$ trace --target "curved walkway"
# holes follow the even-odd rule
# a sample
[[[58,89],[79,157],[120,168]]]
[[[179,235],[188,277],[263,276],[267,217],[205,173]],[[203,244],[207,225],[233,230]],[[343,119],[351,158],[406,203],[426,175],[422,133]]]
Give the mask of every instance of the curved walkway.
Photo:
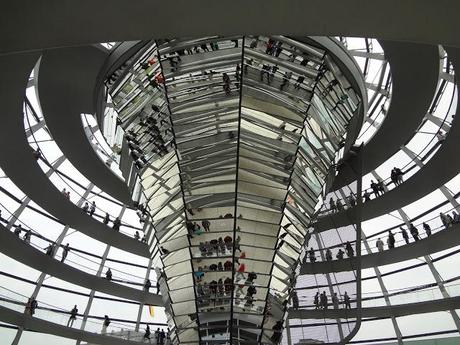
[[[0,306],[0,320],[4,322],[18,326],[28,330],[32,330],[37,332],[54,335],[77,340],[85,341],[93,344],[110,345],[114,345],[118,344],[123,345],[138,345],[139,342],[124,340],[108,335],[104,335],[68,327],[52,322],[37,318],[35,318],[13,310],[3,306]]]
[[[361,269],[370,268],[399,262],[427,255],[457,246],[460,242],[460,225],[456,224],[446,229],[436,233],[427,238],[398,247],[381,252],[360,256],[360,262]],[[334,272],[351,271],[356,269],[356,257],[347,259],[310,263],[306,263],[302,265],[300,274],[324,274]]]
[[[439,47],[432,45],[426,45],[403,42],[379,41],[384,50],[385,57],[389,62],[391,69],[393,90],[390,105],[386,116],[378,131],[363,148],[363,175],[368,173],[387,160],[399,150],[401,145],[409,139],[417,129],[428,111],[436,91],[439,73]],[[356,176],[347,164],[343,164],[340,169],[335,179],[331,190],[335,190],[356,180]],[[353,160],[349,163],[353,166]]]
[[[81,286],[111,295],[152,305],[159,306],[163,305],[162,296],[150,293],[118,284],[85,272],[63,263],[41,252],[37,249],[26,243],[2,225],[0,225],[0,252],[20,262],[41,272],[44,272],[65,281]]]
[[[99,222],[86,214],[79,208],[67,200],[45,175],[32,155],[32,151],[27,141],[24,128],[23,113],[23,100],[29,75],[40,55],[39,54],[9,55],[0,57],[0,70],[2,77],[0,81],[0,100],[3,110],[2,122],[0,129],[0,145],[4,148],[0,155],[0,166],[7,176],[26,194],[35,202],[48,212],[73,228],[97,240],[144,257],[149,257],[147,245],[120,233]]]
[[[402,316],[452,310],[460,308],[460,297],[453,297],[449,298],[399,305],[376,307],[362,308],[360,312],[362,318],[380,317],[398,317]],[[316,310],[289,309],[289,319],[338,319],[357,318],[357,309],[330,309],[324,310],[320,309]]]
[[[435,155],[427,162],[425,166],[399,186],[379,197],[362,204],[362,222],[403,207],[423,197],[447,182],[457,175],[460,169],[460,160],[453,158],[458,156],[458,147],[460,147],[460,125],[457,120],[460,116],[460,104],[457,108],[452,127],[443,143]],[[319,218],[318,222],[315,223],[315,231],[322,231],[347,225],[354,219],[356,212],[356,206],[345,211]],[[448,54],[454,66],[460,70],[460,49],[445,47]],[[458,97],[460,97],[460,80],[456,80]]]
[[[44,52],[41,58],[38,73],[38,81],[37,85],[40,103],[46,123],[54,139],[63,153],[81,173],[98,187],[126,205],[130,205],[132,202],[129,190],[125,182],[112,172],[98,156],[91,145],[84,130],[81,117],[81,113],[90,114],[95,114],[95,88],[98,74],[108,56],[107,52],[93,46],[84,46],[82,47],[57,49]]]
[[[309,1],[287,0],[281,7],[278,0],[267,0],[219,2],[212,0],[202,0],[199,7],[192,1],[181,0],[172,2],[162,1],[139,0],[134,4],[128,0],[112,0],[109,7],[103,2],[99,3],[89,0],[80,0],[77,5],[70,6],[67,1],[55,2],[45,12],[40,2],[19,0],[8,3],[0,14],[0,52],[25,51],[36,49],[80,45],[101,42],[117,42],[133,40],[172,37],[197,37],[209,35],[227,36],[243,32],[262,32],[266,34],[279,34],[303,36],[312,35],[371,37],[382,39],[460,46],[460,37],[458,33],[458,14],[460,10],[460,3],[447,0],[430,1],[406,0],[386,0],[383,6],[381,2],[364,3],[359,0],[342,0],[339,6],[335,0],[319,0]],[[156,17],[152,26],[152,13],[163,13]],[[176,25],[183,22],[190,25]],[[121,23],[129,23],[129,28]]]
[[[145,51],[144,48],[149,41],[129,41],[127,42],[120,42],[114,48],[110,50],[102,68],[98,71],[97,81],[95,85],[96,118],[100,128],[102,128],[106,96],[106,91],[104,86],[105,82],[111,75],[117,71],[122,71],[116,82],[110,86],[114,88],[117,84],[123,80],[123,76],[126,75],[133,66],[129,62],[135,61],[135,57],[141,54]]]

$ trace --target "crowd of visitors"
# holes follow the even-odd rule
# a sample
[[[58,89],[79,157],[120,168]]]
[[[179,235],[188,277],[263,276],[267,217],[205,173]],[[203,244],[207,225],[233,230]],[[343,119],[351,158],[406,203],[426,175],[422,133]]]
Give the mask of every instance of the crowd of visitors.
[[[154,335],[154,343],[157,345],[161,345],[168,344],[170,343],[169,339],[170,337],[169,332],[165,332],[163,329],[157,328]],[[146,341],[151,344],[152,336],[150,328],[150,327],[147,323],[143,339],[144,343]]]
[[[336,200],[332,197],[329,198],[329,211],[333,213],[343,211],[347,206],[352,207],[356,205],[357,203],[356,195],[353,192],[345,198],[347,202],[338,199]],[[375,198],[385,193],[386,188],[384,183],[381,179],[377,178],[377,181],[371,180],[370,188],[363,191],[362,197],[363,202],[367,202],[371,200],[371,190]],[[404,174],[400,168],[394,167],[391,171],[390,178],[392,182],[395,186],[399,186],[403,182],[403,178]]]
[[[334,309],[339,309],[341,303],[342,304],[343,304],[345,309],[351,309],[351,300],[347,292],[345,290],[342,301],[340,301],[340,299],[336,292],[335,291],[331,297],[331,303],[329,303],[328,297],[325,291],[321,293],[317,292],[315,296],[314,297],[313,303],[315,307],[315,309],[328,309],[328,305],[332,305]]]
[[[352,245],[348,240],[344,245],[345,252],[341,249],[343,248],[339,248],[336,254],[336,259],[339,260],[344,259],[344,256],[346,252],[348,258],[350,258],[354,257],[355,253],[355,251]],[[308,259],[311,263],[315,263],[317,260],[316,255],[316,251],[315,251],[312,246],[308,251],[308,256],[306,256],[305,259],[309,258]],[[326,248],[325,250],[324,257],[326,261],[332,261],[333,259],[333,254],[330,248]]]
[[[170,337],[169,332],[165,332],[163,329],[157,328],[154,334],[154,343],[158,345],[162,345],[170,343],[169,341]],[[25,314],[30,316],[34,316],[39,305],[37,300],[36,300],[35,296],[31,296],[28,300],[25,305]],[[65,312],[69,315],[69,317],[65,327],[73,327],[74,323],[77,319],[78,316],[83,316],[78,313],[79,311],[77,305],[75,305],[69,312]],[[107,330],[110,325],[112,321],[108,315],[104,315],[102,321],[102,325],[101,334],[107,334]],[[152,336],[149,324],[146,324],[146,328],[145,332],[143,336],[143,341],[151,342]]]
[[[400,234],[406,245],[410,243],[410,238],[411,236],[414,242],[421,240],[421,236],[417,227],[413,223],[409,223],[407,229],[402,226],[399,227],[399,231],[395,232],[389,230],[386,241],[387,249],[393,249],[396,245],[396,240],[395,235]],[[455,224],[460,223],[460,214],[454,210],[451,215],[440,212],[439,216],[445,230],[446,229]],[[346,253],[349,258],[354,257],[354,250],[350,242],[346,242],[344,246],[345,248],[345,253],[341,248],[339,248],[336,255],[336,259],[340,260],[344,258],[344,254]],[[307,252],[305,259],[312,263],[317,262],[317,251],[311,247]],[[375,243],[378,252],[383,252],[385,249],[385,243],[380,236],[378,237]],[[326,248],[324,251],[324,257],[325,261],[333,261],[333,254],[331,248]],[[431,226],[427,223],[423,221],[422,226],[427,238],[432,235],[432,231]]]

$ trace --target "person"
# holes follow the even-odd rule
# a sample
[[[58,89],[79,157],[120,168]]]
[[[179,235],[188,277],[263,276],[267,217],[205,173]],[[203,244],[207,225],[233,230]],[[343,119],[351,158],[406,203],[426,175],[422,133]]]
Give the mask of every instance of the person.
[[[77,305],[75,305],[70,312],[70,316],[69,319],[67,323],[67,327],[72,327],[74,322],[76,319],[78,312],[78,310]]]
[[[160,330],[158,327],[157,330],[155,332],[155,341],[157,345],[159,344],[160,340]]]
[[[37,150],[33,150],[33,156],[35,159],[36,160],[37,160],[42,157],[42,154],[40,148],[35,149]]]
[[[419,232],[417,228],[411,223],[410,222],[409,229],[411,234],[415,241],[418,241],[419,239]]]
[[[210,242],[210,244],[212,248],[213,253],[216,253],[214,254],[219,255],[219,248],[220,248],[218,239],[212,239]]]
[[[64,262],[67,256],[70,249],[69,248],[69,243],[67,243],[63,248],[61,259],[61,260],[59,261]]]
[[[156,286],[156,293],[159,294],[160,292],[160,283],[159,279],[157,279]]]
[[[275,75],[279,68],[277,65],[273,65],[275,66],[272,66],[270,73],[270,82],[272,82],[275,76]]]
[[[203,234],[203,231],[199,225],[195,222],[192,225],[192,234],[200,235]]]
[[[441,221],[445,228],[446,229],[450,226],[449,219],[443,212],[440,212],[440,217]]]
[[[146,328],[143,338],[144,340],[147,339],[148,339],[148,340],[150,344],[150,339],[151,333],[149,325],[147,323]]]
[[[140,238],[140,236],[139,231],[136,230],[135,232],[134,239],[138,241]]]
[[[222,255],[226,255],[226,245],[222,238],[223,237],[219,237],[218,242],[218,246],[220,250],[221,254]],[[245,252],[243,252],[240,254],[240,258],[245,258]]]
[[[323,291],[323,292],[320,296],[320,304],[323,309],[328,309],[328,299],[325,291]]]
[[[265,53],[268,55],[272,55],[273,50],[274,50],[275,45],[275,41],[274,40],[270,38],[266,44],[266,49]]]
[[[391,181],[395,184],[396,187],[398,184],[397,177],[395,171],[396,168],[393,168],[391,171],[390,177]]]
[[[320,303],[319,300],[319,292],[317,291],[314,297],[314,301],[315,309],[319,309],[320,305],[318,304]]]
[[[226,271],[230,271],[232,268],[232,262],[229,260],[228,260],[224,263],[223,267],[224,265],[224,270]]]
[[[105,314],[104,319],[101,332],[102,334],[106,334],[107,330],[107,328],[110,324],[110,322],[111,322],[109,317],[108,316],[107,314],[106,316]]]
[[[224,280],[223,285],[224,283],[224,289],[226,295],[230,294],[233,288],[233,286],[232,281],[230,277],[228,277]]]
[[[36,297],[32,297],[31,303],[30,306],[30,312],[32,317],[35,313],[35,311],[38,307],[38,303],[36,299],[34,298]]]
[[[94,216],[93,215],[96,209],[96,205],[95,201],[93,201],[90,207],[89,214],[90,216]]]
[[[30,244],[31,237],[32,233],[30,229],[28,230],[26,230],[26,232],[23,237],[24,242],[28,244]]]
[[[38,303],[35,298],[33,296],[29,298],[25,306],[25,311],[27,315],[33,316],[37,307],[38,307]]]
[[[222,262],[219,261],[217,265],[217,270],[219,271],[223,271],[223,267]]]
[[[388,241],[387,239],[388,247],[389,249],[393,249],[395,246],[395,238],[391,231],[391,229],[388,234]]]
[[[290,78],[291,80],[292,74],[292,72],[291,71],[287,71],[287,73],[286,71],[283,77],[283,81],[280,86],[280,90],[283,91],[283,89],[286,85],[287,83],[288,85]]]
[[[336,204],[337,213],[338,212],[340,212],[344,210],[343,204],[342,203],[340,199],[337,199]]]
[[[195,277],[197,282],[201,282],[201,281],[204,276],[204,272],[202,267],[200,266],[199,268],[198,266],[198,270],[194,272]]]
[[[235,241],[235,250],[241,250],[240,247],[240,245],[241,237],[238,235]],[[227,249],[229,249],[231,249],[231,247],[229,248],[229,243],[231,246],[232,241],[231,237],[230,236],[226,236],[224,239],[225,244],[226,242]],[[225,240],[228,238],[231,240],[229,241]]]
[[[446,139],[446,135],[441,129],[436,135],[437,138],[440,143],[441,143]]]
[[[55,247],[55,243],[54,242],[50,244],[49,245],[46,249],[46,250],[45,254],[49,256],[53,256],[54,254]]]
[[[116,217],[113,222],[113,224],[112,228],[117,231],[119,231],[121,223],[121,221],[119,217]]]
[[[147,279],[144,285],[144,291],[150,292],[149,291],[149,290],[151,286],[151,281],[148,279]]]
[[[246,282],[246,284],[251,284],[253,283],[256,278],[257,280],[257,274],[254,272],[249,272],[248,275]]]
[[[379,237],[376,242],[376,246],[379,252],[383,252],[384,250],[384,244],[383,242]]]
[[[243,294],[243,288],[246,286],[243,284],[237,284],[236,287],[237,287],[235,291],[236,293],[236,297],[239,298],[239,295],[242,294]]]
[[[279,57],[280,53],[281,55],[282,49],[282,45],[283,43],[279,41],[276,44],[274,50],[273,48],[274,54],[275,57]]]
[[[348,197],[348,201],[351,207],[355,206],[356,205],[356,201],[355,197],[353,193],[351,193]]]
[[[237,270],[235,277],[236,280],[238,280],[241,276],[244,280],[245,265],[244,263],[240,263]]]
[[[297,79],[297,80],[294,87],[296,89],[300,89],[303,82],[304,82],[305,78],[305,76],[300,75]]]
[[[217,291],[219,296],[223,296],[224,294],[224,286],[223,279],[221,278],[219,278],[217,282]],[[254,291],[251,291],[251,293],[255,294],[256,292],[255,287],[251,285],[250,287],[254,287]],[[248,287],[248,289],[247,293],[249,294],[250,289]],[[224,301],[222,300],[218,301],[220,302]]]
[[[339,261],[340,260],[344,258],[344,251],[341,249],[340,248],[336,255],[336,257]]]
[[[331,212],[335,212],[336,211],[336,207],[335,200],[331,197],[329,200],[329,207]]]
[[[165,333],[163,329],[161,329],[159,337],[160,343],[159,341],[159,345],[163,345],[164,343],[165,337],[166,337]]]
[[[136,212],[137,215],[139,219],[140,224],[145,223],[145,222],[147,218],[146,214],[142,212],[142,211],[138,209]]]
[[[344,297],[344,301],[345,309],[351,309],[351,305],[350,298],[346,291],[345,290]]]
[[[333,259],[331,250],[328,248],[327,247],[325,255],[326,261],[332,261],[332,259]]]
[[[110,220],[110,217],[108,213],[107,212],[103,220],[103,222],[106,226],[109,222]]]
[[[364,194],[363,195],[364,202],[366,202],[370,201],[370,192],[369,194],[368,190],[365,190]]]
[[[406,243],[407,244],[409,244],[409,237],[407,231],[401,226],[400,228],[402,236]]]
[[[19,237],[23,229],[22,230],[22,225],[20,224],[16,226],[14,232],[13,231],[14,235],[16,235],[18,237]]]
[[[347,253],[347,256],[350,258],[354,256],[354,250],[349,241],[347,241],[345,245],[345,249]]]
[[[196,224],[196,222],[187,221],[186,223],[186,227],[190,236],[190,238],[193,238],[194,233],[195,235],[195,230],[200,227]]]
[[[219,50],[218,42],[210,42],[210,46],[213,51]]]
[[[380,195],[380,190],[379,185],[372,180],[371,179],[371,184],[370,186],[372,189],[374,193],[375,197],[381,196]]]
[[[332,302],[334,309],[339,309],[339,299],[336,292],[335,291],[332,297]]]
[[[209,221],[205,219],[205,220],[202,221],[202,225],[205,231],[205,232],[209,232],[210,230],[210,223]]]
[[[309,251],[309,259],[311,263],[315,263],[316,261],[315,252],[313,248],[311,247]]]
[[[257,291],[254,285],[250,285],[247,289],[247,291],[246,295],[251,297],[257,293]]]
[[[230,86],[231,80],[230,82],[230,78],[227,73],[223,73],[223,88],[226,94],[226,95],[230,95],[231,90]]]
[[[281,320],[276,322],[272,329],[274,331],[271,337],[271,339],[275,344],[279,342],[281,338],[283,325],[283,321]]]
[[[382,180],[378,177],[377,178],[377,185],[379,189],[379,190],[383,195],[385,192],[385,185]]]
[[[88,202],[85,201],[84,206],[83,204],[82,210],[86,213],[88,212],[89,206]]]
[[[460,222],[460,217],[459,212],[458,214],[455,210],[452,212],[453,222],[454,223],[456,224]]]
[[[401,169],[394,167],[395,174],[396,180],[396,185],[398,185],[402,184],[403,180],[403,175],[404,175],[402,171],[401,170]]]
[[[108,268],[105,274],[106,275],[106,279],[110,281],[112,280],[112,273],[110,268]]]
[[[427,236],[427,237],[431,236],[432,232],[431,231],[431,227],[426,223],[424,221],[422,225],[425,232]]]
[[[260,74],[260,81],[262,82],[264,81],[264,77],[265,75],[267,79],[267,83],[270,83],[270,75],[269,70],[270,72],[270,66],[266,64],[263,64]]]
[[[294,290],[293,289],[292,296],[292,301],[293,307],[294,309],[298,309],[299,307],[299,299],[296,291]]]

